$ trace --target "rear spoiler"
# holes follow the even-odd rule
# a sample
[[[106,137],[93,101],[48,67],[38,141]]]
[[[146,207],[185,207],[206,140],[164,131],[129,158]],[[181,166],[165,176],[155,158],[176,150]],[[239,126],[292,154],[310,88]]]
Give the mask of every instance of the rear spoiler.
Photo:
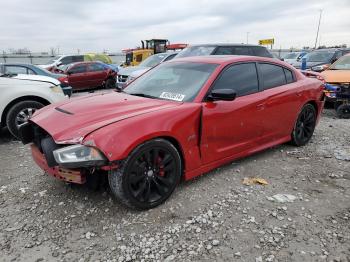
[[[321,81],[325,84],[326,83],[324,77],[319,73],[313,71],[305,70],[300,70],[301,73],[307,77],[311,78],[315,78]]]

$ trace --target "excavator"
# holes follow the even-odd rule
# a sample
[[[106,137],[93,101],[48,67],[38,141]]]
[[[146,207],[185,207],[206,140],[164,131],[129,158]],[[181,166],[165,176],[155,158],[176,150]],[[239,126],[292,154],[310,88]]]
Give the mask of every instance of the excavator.
[[[169,40],[165,39],[151,39],[149,40],[141,40],[141,47],[133,49],[126,49],[122,50],[126,55],[125,63],[122,65],[123,67],[132,66],[136,66],[138,65],[144,60],[148,57],[154,54],[166,52],[168,50],[173,50],[186,48],[187,44],[174,44],[170,45]]]

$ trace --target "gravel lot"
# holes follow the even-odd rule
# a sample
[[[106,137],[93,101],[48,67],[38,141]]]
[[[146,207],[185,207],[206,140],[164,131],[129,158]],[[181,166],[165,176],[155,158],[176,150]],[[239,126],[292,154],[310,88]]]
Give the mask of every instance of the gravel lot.
[[[164,205],[146,212],[131,211],[119,204],[107,189],[93,191],[84,186],[69,185],[45,175],[32,161],[29,148],[12,139],[5,129],[0,133],[0,261],[253,261],[350,261],[350,120],[335,119],[334,110],[326,110],[311,143],[301,148],[283,145],[232,163],[192,181],[181,183],[173,195]],[[257,177],[265,179],[269,184],[265,186],[256,184],[248,186],[241,184],[244,177]],[[277,194],[290,194],[288,202],[279,202],[271,197]]]

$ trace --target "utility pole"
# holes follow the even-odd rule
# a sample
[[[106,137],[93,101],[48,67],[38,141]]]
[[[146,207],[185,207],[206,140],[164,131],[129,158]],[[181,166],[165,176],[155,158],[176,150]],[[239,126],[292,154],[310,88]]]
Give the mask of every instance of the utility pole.
[[[314,49],[318,48],[317,47],[317,44],[319,32],[321,19],[323,10],[321,9],[320,8],[319,13],[320,11],[318,24],[316,37]]]
[[[250,43],[249,42],[248,39],[249,41],[249,32],[246,32],[246,44]]]

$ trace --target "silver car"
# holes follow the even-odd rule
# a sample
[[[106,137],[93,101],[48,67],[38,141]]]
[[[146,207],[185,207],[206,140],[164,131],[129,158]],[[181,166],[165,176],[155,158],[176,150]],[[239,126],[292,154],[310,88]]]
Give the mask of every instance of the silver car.
[[[164,53],[161,53],[155,54],[149,57],[142,62],[137,66],[133,66],[124,68],[121,68],[118,73],[117,80],[117,86],[119,89],[123,89],[128,83],[142,74],[157,65],[163,62],[168,61],[174,58],[178,53],[176,52],[168,52]]]

